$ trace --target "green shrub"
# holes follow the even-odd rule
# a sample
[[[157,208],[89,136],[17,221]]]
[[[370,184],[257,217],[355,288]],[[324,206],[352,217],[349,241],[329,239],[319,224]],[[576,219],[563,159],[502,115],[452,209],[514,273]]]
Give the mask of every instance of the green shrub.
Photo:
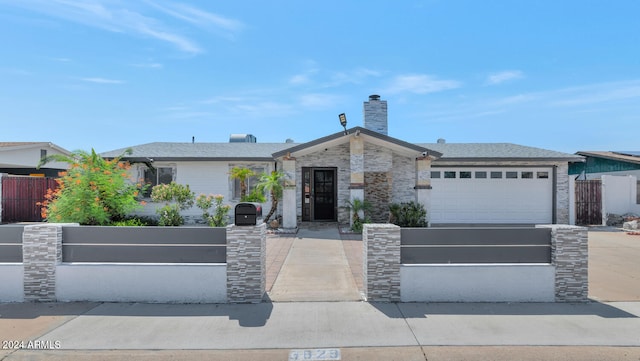
[[[159,217],[158,225],[163,226],[178,226],[184,224],[184,220],[179,212],[193,206],[195,196],[193,192],[190,190],[189,185],[182,185],[172,181],[170,184],[160,184],[152,187],[151,198],[154,202],[165,202],[165,206],[157,210]]]
[[[390,215],[390,222],[401,227],[427,227],[426,216],[427,213],[423,205],[413,201],[411,202],[404,202],[399,204],[395,203],[389,205]]]
[[[257,188],[254,188],[249,194],[242,197],[241,198],[241,202],[255,202],[262,203],[266,202],[266,198],[262,192]]]
[[[137,198],[142,188],[140,184],[136,184],[130,178],[129,170],[131,166],[128,162],[120,160],[128,151],[119,156],[109,160],[104,159],[92,149],[90,153],[83,151],[75,151],[69,155],[52,155],[41,160],[39,167],[52,161],[67,162],[70,166],[67,172],[61,172],[57,180],[58,188],[54,191],[49,189],[45,197],[45,201],[39,203],[42,208],[42,215],[48,222],[63,223],[78,223],[84,225],[107,225],[123,219],[129,213],[141,207],[145,202],[139,202]]]
[[[127,227],[143,227],[148,225],[143,221],[137,218],[129,218],[131,219],[126,219],[118,221],[116,221],[111,224],[112,226]]]
[[[212,227],[225,227],[228,223],[228,213],[231,207],[227,205],[222,204],[223,200],[223,195],[208,195],[201,194],[196,199],[196,203],[197,207],[203,210],[203,218],[208,225]],[[210,216],[209,211],[210,207],[215,207],[214,214]]]

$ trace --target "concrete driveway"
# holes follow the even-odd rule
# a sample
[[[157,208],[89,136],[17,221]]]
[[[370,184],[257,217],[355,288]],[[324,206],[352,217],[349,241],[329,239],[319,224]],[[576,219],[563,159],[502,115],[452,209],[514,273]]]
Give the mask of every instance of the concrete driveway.
[[[598,301],[640,301],[640,235],[630,235],[624,232],[589,231],[589,297]]]

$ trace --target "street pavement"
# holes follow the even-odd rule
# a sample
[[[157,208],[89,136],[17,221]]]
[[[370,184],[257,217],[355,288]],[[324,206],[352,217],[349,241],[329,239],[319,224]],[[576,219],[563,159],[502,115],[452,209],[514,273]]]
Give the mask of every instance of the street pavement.
[[[0,304],[0,346],[14,346],[11,341],[23,342],[22,349],[0,349],[0,360],[289,360],[292,350],[338,349],[342,360],[640,360],[640,302],[633,298],[639,287],[635,264],[623,256],[622,269],[628,275],[619,279],[625,286],[618,287],[614,276],[603,277],[602,281],[613,285],[591,285],[600,300],[615,300],[611,302],[596,301],[578,304],[540,303],[374,303],[358,301],[266,302],[259,304],[153,304],[131,303],[28,303]],[[593,242],[590,268],[612,268],[606,262],[616,262],[614,242],[622,252],[634,254],[640,247],[640,239],[620,232],[613,236],[598,233]],[[296,245],[312,238],[318,241],[331,241],[337,235],[320,229],[320,233],[302,233],[291,242],[289,256],[281,258],[281,274],[285,273]],[[335,249],[325,257],[348,257]],[[271,294],[280,287],[276,278]],[[598,269],[595,274],[607,275],[606,271]],[[633,287],[625,293],[624,287]]]

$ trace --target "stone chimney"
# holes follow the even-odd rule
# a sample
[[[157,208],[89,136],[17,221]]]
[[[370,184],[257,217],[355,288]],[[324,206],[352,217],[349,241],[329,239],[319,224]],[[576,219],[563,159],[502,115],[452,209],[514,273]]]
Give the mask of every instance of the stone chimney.
[[[387,101],[381,101],[379,95],[369,95],[369,101],[364,101],[364,119],[363,123],[365,128],[382,134],[387,135],[388,133],[387,110]]]

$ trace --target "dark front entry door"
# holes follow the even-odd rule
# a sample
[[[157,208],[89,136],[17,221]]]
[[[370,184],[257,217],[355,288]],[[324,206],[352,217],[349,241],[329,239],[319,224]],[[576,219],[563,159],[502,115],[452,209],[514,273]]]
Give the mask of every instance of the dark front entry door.
[[[313,177],[314,181],[314,220],[335,220],[335,171],[332,169],[315,169]]]
[[[303,221],[336,221],[336,168],[308,168],[304,167],[302,172],[303,174],[302,217]]]

